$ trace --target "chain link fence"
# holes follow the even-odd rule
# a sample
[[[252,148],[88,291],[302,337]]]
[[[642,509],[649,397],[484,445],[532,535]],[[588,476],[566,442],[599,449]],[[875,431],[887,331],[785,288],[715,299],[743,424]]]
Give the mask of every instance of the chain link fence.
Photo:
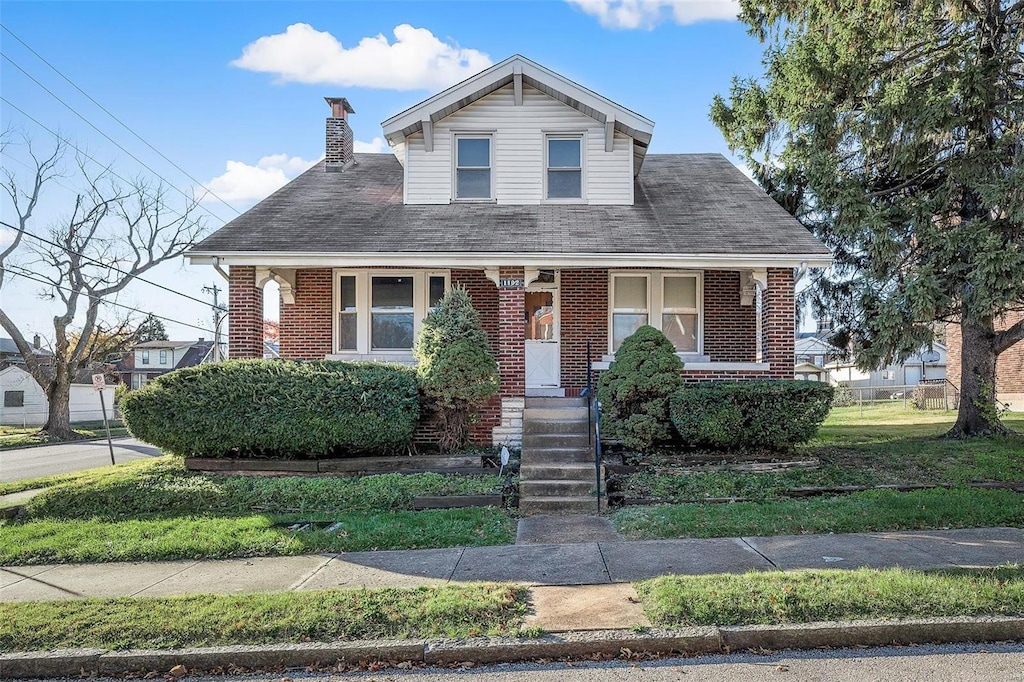
[[[867,407],[898,404],[905,408],[913,408],[925,410],[956,410],[959,406],[959,390],[947,380],[927,380],[915,385],[855,386],[840,383],[837,387],[833,405],[839,407],[850,407],[854,406]]]

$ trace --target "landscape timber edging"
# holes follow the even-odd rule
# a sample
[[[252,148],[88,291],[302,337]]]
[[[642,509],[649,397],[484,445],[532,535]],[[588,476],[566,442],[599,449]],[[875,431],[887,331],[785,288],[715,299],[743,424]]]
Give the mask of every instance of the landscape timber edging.
[[[357,641],[352,642],[232,646],[155,651],[149,650],[110,651],[91,649],[4,653],[0,655],[0,678],[78,677],[83,674],[120,675],[152,671],[167,672],[179,664],[190,673],[230,668],[257,669],[294,668],[371,660],[436,664],[471,662],[481,664],[543,659],[580,659],[599,653],[615,656],[693,654],[717,654],[748,650],[810,649],[824,647],[841,648],[961,642],[1024,641],[1024,617],[992,616],[806,623],[793,625],[767,625],[682,628],[674,630],[653,629],[643,632],[612,630],[561,633],[534,638],[474,638],[457,640]]]
[[[235,458],[185,458],[185,466],[188,470],[211,473],[239,475],[303,476],[320,475],[349,476],[388,473],[400,473],[407,474],[428,472],[445,473],[476,474],[487,473],[480,455],[456,456],[414,456],[340,458],[334,459],[286,460]]]

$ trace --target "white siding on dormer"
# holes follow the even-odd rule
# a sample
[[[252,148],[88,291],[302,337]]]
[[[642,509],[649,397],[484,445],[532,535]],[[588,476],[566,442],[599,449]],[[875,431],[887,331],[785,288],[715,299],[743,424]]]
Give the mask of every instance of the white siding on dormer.
[[[616,133],[612,152],[605,152],[605,129],[603,124],[528,86],[524,87],[522,106],[513,105],[513,87],[509,84],[433,125],[433,152],[426,152],[422,132],[407,138],[405,173],[406,204],[445,204],[452,200],[453,137],[457,133],[493,133],[493,154],[492,169],[496,203],[505,204],[535,204],[544,202],[544,146],[546,133],[582,133],[585,138],[584,183],[584,202],[591,204],[631,204],[633,200],[632,141],[628,136]]]

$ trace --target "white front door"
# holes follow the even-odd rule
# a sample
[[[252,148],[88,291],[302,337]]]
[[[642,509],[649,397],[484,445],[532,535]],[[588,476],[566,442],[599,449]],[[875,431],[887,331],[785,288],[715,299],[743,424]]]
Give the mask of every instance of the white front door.
[[[545,288],[528,289],[525,294],[525,383],[528,388],[551,388],[560,386],[560,352],[559,329],[558,289],[549,285]]]

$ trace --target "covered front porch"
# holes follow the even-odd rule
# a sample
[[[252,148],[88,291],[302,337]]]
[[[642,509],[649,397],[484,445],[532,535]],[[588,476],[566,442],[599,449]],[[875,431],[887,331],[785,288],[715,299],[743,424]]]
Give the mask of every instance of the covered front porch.
[[[794,308],[794,267],[744,267],[738,263],[723,263],[710,267],[646,267],[640,262],[617,267],[563,266],[553,263],[534,266],[494,265],[447,267],[426,266],[338,267],[231,266],[230,277],[230,347],[232,357],[262,357],[262,287],[272,279],[280,283],[280,356],[285,359],[387,361],[413,363],[412,348],[421,321],[447,288],[462,287],[469,292],[497,358],[501,380],[500,393],[473,428],[475,441],[518,444],[521,438],[523,404],[526,396],[577,396],[587,385],[588,362],[594,373],[606,368],[620,342],[643,323],[663,329],[685,363],[684,376],[691,380],[793,378]]]

